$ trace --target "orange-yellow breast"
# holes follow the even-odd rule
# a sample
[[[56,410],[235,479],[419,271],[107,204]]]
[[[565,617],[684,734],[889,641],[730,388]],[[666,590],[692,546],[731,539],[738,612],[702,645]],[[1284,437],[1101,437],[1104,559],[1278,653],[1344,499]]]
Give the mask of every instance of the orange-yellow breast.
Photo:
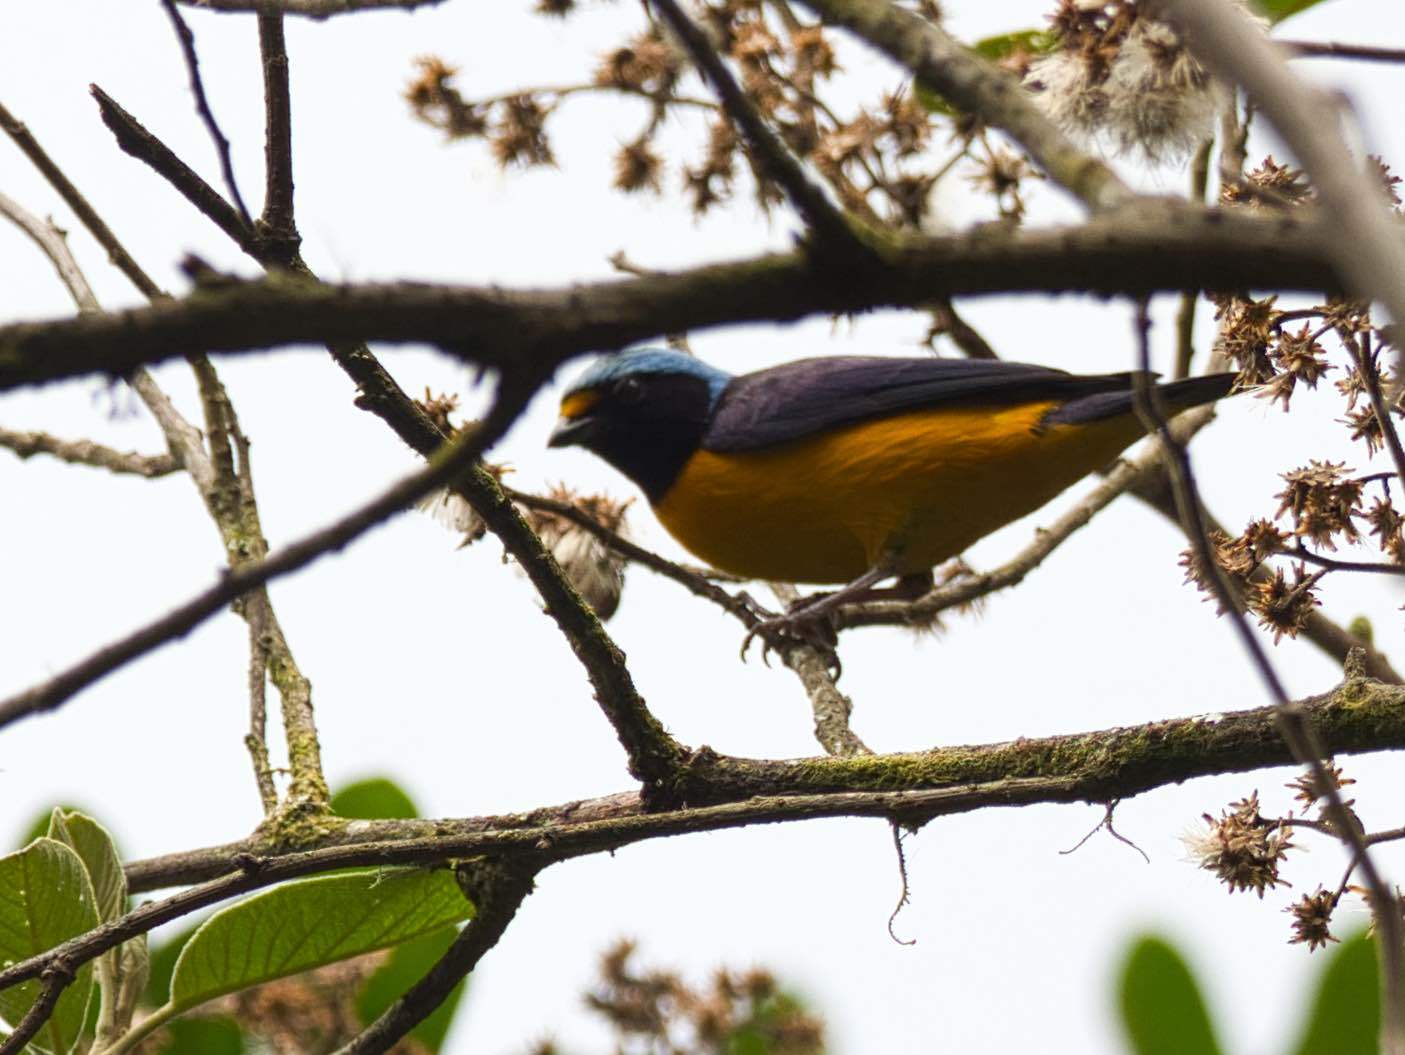
[[[920,572],[956,555],[982,537],[1032,511],[1088,473],[1107,463],[1143,433],[1132,415],[1086,424],[1039,427],[1052,402],[1009,407],[923,410],[852,425],[774,447],[738,453],[696,452],[654,508],[664,526],[688,549],[717,568],[754,578],[807,583],[847,583],[893,553],[898,573]]]

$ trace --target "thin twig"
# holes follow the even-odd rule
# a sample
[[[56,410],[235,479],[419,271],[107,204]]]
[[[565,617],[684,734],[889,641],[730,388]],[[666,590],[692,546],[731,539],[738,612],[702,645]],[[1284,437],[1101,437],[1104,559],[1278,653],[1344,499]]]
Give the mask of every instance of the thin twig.
[[[234,207],[99,87],[90,84],[90,92],[98,105],[103,122],[113,133],[120,149],[151,166],[203,214],[213,222],[243,249],[252,253],[256,236]]]
[[[519,866],[515,868],[476,862],[464,866],[460,871],[461,880],[473,895],[476,914],[444,954],[419,981],[412,986],[360,1034],[335,1051],[332,1055],[382,1055],[440,1006],[453,990],[477,965],[483,956],[497,944],[532,888],[534,869]]]
[[[695,64],[717,93],[730,119],[741,130],[762,170],[782,188],[813,234],[815,251],[837,261],[843,259],[847,268],[859,268],[873,253],[820,186],[811,180],[801,163],[767,124],[755,105],[743,91],[705,34],[683,11],[675,0],[652,0],[654,6],[682,43]]]
[[[1383,393],[1376,355],[1370,347],[1371,338],[1369,329],[1357,336],[1343,334],[1344,341],[1352,352],[1371,404],[1376,421],[1391,457],[1398,478],[1405,482],[1405,450]]]
[[[282,14],[265,9],[258,16],[260,50],[265,90],[266,133],[265,140],[266,186],[264,206],[260,222],[262,240],[273,243],[264,247],[264,253],[286,264],[297,251],[299,240],[294,219],[294,193],[288,60]]]
[[[1275,39],[1275,43],[1289,52],[1293,57],[1308,58],[1341,58],[1392,63],[1405,63],[1405,49],[1356,44],[1340,42],[1291,40]]]
[[[1139,369],[1134,379],[1134,402],[1146,428],[1159,438],[1184,531],[1191,543],[1198,565],[1237,637],[1249,655],[1275,707],[1277,726],[1297,761],[1309,768],[1326,801],[1324,811],[1338,829],[1338,835],[1357,855],[1375,906],[1382,951],[1383,992],[1382,1045],[1386,1052],[1397,1055],[1405,1041],[1405,996],[1402,969],[1401,919],[1389,887],[1368,852],[1360,830],[1323,761],[1326,756],[1304,708],[1290,698],[1261,643],[1235,602],[1235,594],[1214,556],[1189,457],[1183,445],[1173,438],[1158,391],[1151,382],[1149,297],[1138,301],[1136,317]]]
[[[813,645],[784,642],[776,645],[785,666],[797,675],[811,703],[816,739],[830,756],[841,757],[872,754],[871,750],[851,729],[852,700],[837,689],[836,676],[830,669],[831,659]],[[783,606],[790,606],[800,599],[799,592],[790,584],[771,583],[771,589]]]
[[[108,253],[109,259],[142,293],[153,299],[163,297],[162,291],[136,263],[87,201],[32,136],[25,125],[0,104],[0,126],[39,170]]]
[[[118,474],[130,474],[148,478],[159,478],[177,471],[182,467],[172,454],[147,455],[136,452],[122,452],[88,440],[64,440],[43,432],[10,430],[0,427],[0,446],[9,449],[23,460],[38,454],[47,454],[69,463],[105,469]]]
[[[899,939],[895,932],[894,924],[899,914],[911,902],[911,895],[905,850],[903,843],[903,827],[895,821],[890,824],[900,880],[900,893],[896,904],[887,922],[887,930],[891,940],[898,945],[911,946],[916,944],[916,939]]]
[[[42,973],[42,985],[33,1002],[9,1035],[0,1040],[0,1055],[18,1055],[39,1032],[51,1017],[64,990],[74,981],[75,972],[66,966],[66,961],[55,959]]]
[[[134,659],[186,633],[248,591],[305,566],[325,554],[341,548],[378,523],[407,508],[432,488],[446,484],[506,430],[528,398],[517,392],[511,399],[501,397],[478,429],[462,437],[426,467],[402,479],[348,515],[259,560],[229,570],[221,580],[171,612],[108,645],[42,683],[0,702],[0,727],[24,717],[55,708],[91,684]]]
[[[1188,378],[1194,354],[1194,329],[1197,306],[1200,295],[1199,290],[1187,290],[1182,292],[1176,318],[1177,351],[1174,378]],[[1207,191],[1211,155],[1214,145],[1213,136],[1201,144],[1192,161],[1191,172],[1190,200],[1197,203],[1203,202]]]
[[[238,187],[233,169],[230,143],[222,131],[212,111],[204,87],[193,33],[180,13],[174,0],[160,0],[171,21],[182,50],[198,112],[215,146],[226,187],[243,223],[251,227],[253,222]]]

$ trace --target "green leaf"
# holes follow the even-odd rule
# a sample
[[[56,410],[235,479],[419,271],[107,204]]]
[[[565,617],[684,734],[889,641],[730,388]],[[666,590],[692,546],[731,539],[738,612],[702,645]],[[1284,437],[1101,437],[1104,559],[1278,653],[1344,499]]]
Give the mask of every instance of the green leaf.
[[[0,966],[24,960],[96,927],[99,921],[94,894],[81,858],[67,844],[42,837],[19,851],[0,858]],[[82,1032],[92,988],[92,964],[85,964],[77,970],[75,980],[62,993],[49,1020],[31,1042],[30,1047],[56,1055],[68,1055]],[[0,1015],[11,1023],[17,1023],[37,998],[42,984],[37,979],[0,992]]]
[[[1021,50],[1037,55],[1047,54],[1055,48],[1057,41],[1054,35],[1047,30],[1027,29],[997,35],[981,39],[970,46],[970,50],[991,61],[999,61]],[[928,112],[946,116],[955,116],[957,111],[936,89],[914,78],[912,89],[914,97]]]
[[[41,813],[36,815],[25,829],[24,833],[17,845],[21,847],[27,846],[36,839],[48,837],[52,816],[52,809],[46,809]],[[79,808],[72,806],[61,806],[66,811],[80,812]]]
[[[100,919],[105,922],[121,916],[127,908],[127,881],[114,840],[103,826],[82,812],[58,807],[51,812],[47,837],[66,844],[77,853],[87,870],[96,898]]]
[[[363,1025],[369,1025],[414,984],[443,956],[458,935],[458,928],[448,926],[395,947],[385,963],[366,980],[357,1000],[358,1015]],[[440,1005],[409,1034],[431,1053],[437,1053],[441,1048],[454,1014],[466,988],[466,979],[457,985]]]
[[[247,1050],[244,1035],[236,1021],[230,1016],[198,1017],[178,1020],[167,1024],[159,1049],[162,1055],[242,1055]]]
[[[176,1013],[225,994],[403,942],[472,916],[473,910],[449,870],[402,869],[341,874],[285,884],[228,907],[207,920],[184,947],[175,966],[171,986],[170,1013]]]
[[[1172,946],[1160,938],[1148,935],[1134,944],[1123,969],[1120,996],[1121,1010],[1131,1049],[1136,1055],[1219,1055],[1220,1049],[1198,987],[1188,965]]]
[[[1343,942],[1325,966],[1302,1040],[1294,1055],[1376,1055],[1380,1017],[1378,968],[1373,942],[1363,934]]]
[[[1323,2],[1323,0],[1254,0],[1255,4],[1264,15],[1273,23],[1279,23],[1294,15]]]
[[[972,50],[992,61],[999,61],[1018,51],[1023,51],[1033,55],[1042,55],[1053,51],[1057,44],[1057,39],[1053,33],[1047,30],[1027,29],[988,37],[978,41],[972,46]]]
[[[384,778],[370,778],[349,785],[339,791],[332,797],[331,808],[337,815],[348,818],[373,820],[396,819],[412,819],[420,816],[417,808],[410,796],[391,780]]]

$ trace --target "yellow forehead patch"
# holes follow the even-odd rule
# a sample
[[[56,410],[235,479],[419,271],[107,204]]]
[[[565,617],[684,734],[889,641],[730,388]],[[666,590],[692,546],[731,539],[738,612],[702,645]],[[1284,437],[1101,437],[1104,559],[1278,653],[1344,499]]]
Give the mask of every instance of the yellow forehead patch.
[[[591,389],[585,389],[570,393],[564,397],[560,405],[560,415],[563,419],[572,420],[583,416],[589,412],[599,401],[600,396],[598,391]]]

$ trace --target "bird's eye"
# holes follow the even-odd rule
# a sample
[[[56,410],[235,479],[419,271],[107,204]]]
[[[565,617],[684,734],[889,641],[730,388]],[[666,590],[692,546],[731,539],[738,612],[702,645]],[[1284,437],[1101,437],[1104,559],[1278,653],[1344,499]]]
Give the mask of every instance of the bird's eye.
[[[637,403],[644,397],[644,386],[637,378],[624,378],[617,386],[617,394],[624,403]]]

